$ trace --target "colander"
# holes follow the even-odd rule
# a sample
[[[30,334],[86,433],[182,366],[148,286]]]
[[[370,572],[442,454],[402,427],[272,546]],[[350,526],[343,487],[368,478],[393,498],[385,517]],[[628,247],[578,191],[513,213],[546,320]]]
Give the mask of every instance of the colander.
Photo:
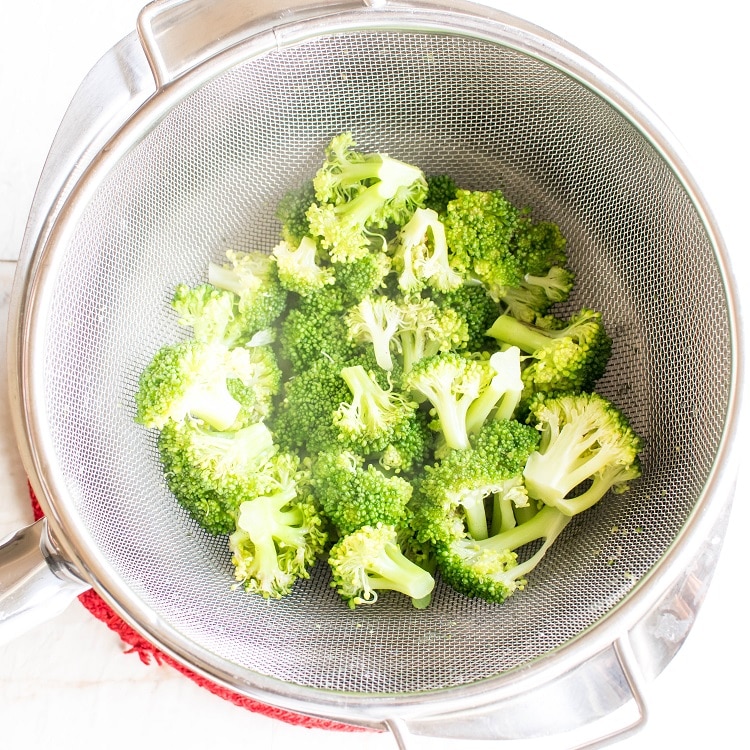
[[[586,746],[604,745],[636,730],[648,715],[643,689],[670,661],[689,629],[715,565],[731,503],[737,462],[731,450],[739,406],[739,341],[735,295],[720,234],[698,187],[657,119],[624,85],[584,54],[545,31],[506,14],[465,2],[299,2],[167,0],[145,6],[134,32],[104,57],[82,84],[57,136],[32,209],[12,302],[9,357],[14,419],[24,464],[47,518],[11,536],[0,549],[0,624],[6,639],[67,604],[77,592],[92,586],[116,612],[162,650],[218,683],[274,706],[367,728],[389,728],[402,748],[412,734],[469,739],[523,740],[587,726],[632,701],[635,716],[605,736],[592,735]],[[225,540],[205,535],[177,505],[162,478],[154,435],[135,424],[133,396],[140,373],[158,347],[181,336],[168,304],[175,284],[203,281],[208,261],[223,259],[226,250],[269,250],[277,240],[276,202],[315,172],[330,136],[351,129],[361,149],[385,151],[473,189],[502,189],[513,203],[533,206],[535,218],[557,222],[565,234],[578,284],[564,314],[586,305],[601,310],[614,342],[613,356],[598,390],[623,409],[644,441],[643,475],[626,494],[607,497],[568,526],[522,592],[501,606],[465,598],[438,582],[430,608],[419,612],[401,598],[382,596],[376,607],[345,608],[320,567],[285,600],[271,602],[230,589],[232,571]]]

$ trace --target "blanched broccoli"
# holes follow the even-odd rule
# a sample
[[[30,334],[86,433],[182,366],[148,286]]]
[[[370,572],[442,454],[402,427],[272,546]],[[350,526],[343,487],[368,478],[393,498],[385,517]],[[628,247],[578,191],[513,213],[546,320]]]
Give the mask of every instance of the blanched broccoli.
[[[324,551],[327,541],[325,521],[308,490],[306,473],[298,471],[299,459],[292,454],[280,454],[271,462],[272,470],[268,472],[275,482],[270,482],[262,494],[250,495],[239,505],[235,530],[229,535],[229,546],[235,571],[235,578],[246,591],[256,593],[266,598],[280,598],[290,593],[293,585],[297,580],[309,577],[309,570]]]
[[[208,282],[214,286],[234,293],[238,296],[237,308],[244,321],[245,325],[251,334],[266,328],[276,321],[285,309],[288,292],[280,285],[276,266],[270,255],[259,251],[244,253],[229,250],[226,254],[227,262],[222,264],[211,262],[208,269]]]
[[[434,579],[430,572],[408,558],[401,549],[396,526],[379,523],[373,526],[364,526],[338,540],[331,548],[328,560],[332,575],[332,585],[351,608],[364,604],[376,603],[380,591],[396,591],[412,599],[416,606],[421,607],[434,588]]]
[[[449,292],[433,295],[435,299],[442,309],[450,308],[465,321],[467,328],[467,339],[465,347],[468,351],[476,352],[495,351],[498,347],[497,342],[487,335],[487,331],[500,313],[499,303],[492,298],[485,286],[479,283],[466,283],[462,286]]]
[[[271,254],[276,263],[279,282],[285,289],[303,296],[307,296],[319,290],[326,285],[335,282],[333,270],[329,267],[321,265],[318,260],[318,249],[315,240],[308,236],[304,236],[296,246],[287,241],[283,240],[274,247]]]
[[[527,583],[527,577],[540,563],[551,546],[564,530],[571,519],[553,507],[545,506],[527,521],[483,540],[476,540],[469,537],[457,537],[446,543],[437,545],[436,553],[440,574],[449,585],[469,597],[478,597],[491,602],[501,603],[515,592],[524,588]],[[544,540],[542,545],[532,554],[519,563],[517,550],[539,540]]]
[[[392,264],[391,258],[385,251],[373,250],[364,257],[347,262],[336,263],[332,264],[335,277],[335,282],[342,295],[343,304],[348,307],[359,303],[366,297],[385,287],[387,277],[391,270]]]
[[[416,490],[413,510],[418,539],[435,544],[447,543],[456,538],[469,537],[476,540],[487,538],[492,522],[492,511],[495,493],[509,492],[512,483],[520,476],[527,459],[538,443],[538,436],[533,429],[514,420],[495,420],[486,424],[467,448],[449,451],[442,460],[425,468]],[[524,498],[517,494],[519,502]]]
[[[412,217],[399,231],[389,250],[393,254],[395,270],[398,276],[398,286],[404,294],[417,294],[427,286],[440,291],[450,291],[464,284],[464,277],[451,266],[446,238],[445,227],[434,210],[425,208],[417,208]]]
[[[238,508],[244,498],[264,492],[269,481],[268,464],[278,451],[272,435],[264,423],[260,422],[232,431],[220,431],[209,428],[194,420],[170,422],[159,432],[158,446],[167,485],[174,496],[203,529],[213,534],[224,534],[233,532]]]
[[[248,341],[254,333],[240,314],[237,308],[238,297],[234,293],[217,288],[210,284],[206,283],[191,287],[185,284],[179,284],[175,289],[171,304],[177,314],[179,325],[192,329],[192,338],[200,342],[222,344],[230,348]]]
[[[574,277],[572,272],[562,267],[553,266],[543,275],[537,277],[527,273],[518,286],[507,289],[501,300],[512,316],[524,322],[549,327],[544,325],[543,318],[554,304],[566,301],[573,287]]]
[[[557,224],[550,222],[535,222],[531,217],[528,211],[522,211],[515,228],[513,240],[514,254],[518,261],[524,275],[537,276],[545,276],[552,267],[564,268],[567,264],[566,240]]]
[[[625,491],[632,480],[640,476],[639,453],[642,444],[621,411],[601,395],[594,393],[569,395],[552,398],[537,398],[532,403],[528,420],[541,432],[539,449],[530,455],[524,470],[524,475],[529,494],[569,516],[582,512],[600,500],[607,491]]]
[[[386,295],[372,295],[363,299],[359,304],[349,309],[345,317],[348,333],[348,339],[357,344],[368,344],[373,347],[377,363],[384,370],[391,371],[394,366],[392,355],[392,349],[394,345],[394,338],[401,327],[403,314],[398,302]]]
[[[276,208],[276,217],[281,223],[281,239],[293,246],[299,245],[303,238],[310,234],[309,223],[307,219],[307,211],[315,200],[315,189],[311,179],[304,182],[299,186],[285,193],[279,201]]]
[[[603,324],[601,313],[590,309],[584,309],[571,317],[563,327],[542,327],[524,323],[508,314],[500,315],[487,332],[504,345],[519,347],[521,351],[531,355],[531,361],[523,371],[522,376],[530,392],[558,393],[590,391],[603,374],[611,353],[612,342]]]
[[[346,535],[363,526],[381,523],[397,525],[404,516],[413,491],[411,483],[398,476],[389,476],[372,464],[365,461],[363,457],[349,450],[332,450],[319,453],[312,463],[312,478],[313,492],[323,511],[340,535]]]
[[[448,203],[456,197],[458,187],[454,179],[450,175],[444,174],[427,176],[427,195],[424,202],[424,207],[432,209],[440,215],[444,214]]]

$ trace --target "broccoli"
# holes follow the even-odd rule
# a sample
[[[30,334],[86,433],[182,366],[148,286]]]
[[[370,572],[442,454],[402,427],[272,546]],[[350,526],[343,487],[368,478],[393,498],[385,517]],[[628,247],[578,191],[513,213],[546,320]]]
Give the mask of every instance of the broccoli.
[[[455,289],[464,283],[463,276],[450,265],[445,229],[436,212],[431,209],[417,208],[410,220],[402,226],[390,248],[394,258],[394,265],[398,278],[399,289],[406,294],[416,294],[426,287],[444,291]]]
[[[630,426],[625,416],[616,406],[598,393],[565,395],[552,398],[537,397],[532,402],[528,419],[541,433],[539,448],[530,455],[523,472],[529,495],[570,516],[580,513],[598,502],[609,489],[618,492],[626,490],[630,481],[640,476],[639,455],[642,443]]]
[[[522,211],[515,229],[513,240],[513,252],[518,261],[524,275],[537,276],[545,276],[552,267],[565,267],[567,263],[566,240],[557,225],[551,222],[534,222],[527,211]]]
[[[467,339],[465,347],[468,351],[477,352],[494,351],[497,347],[497,341],[487,336],[486,332],[499,315],[500,311],[498,302],[492,298],[483,284],[477,283],[466,283],[462,286],[452,291],[432,295],[442,309],[451,308],[465,321],[467,328]]]
[[[343,303],[346,307],[358,304],[366,297],[374,293],[385,286],[387,277],[391,270],[392,262],[390,256],[384,251],[373,250],[363,257],[348,262],[332,263],[336,286],[341,291]]]
[[[276,217],[281,223],[281,239],[293,246],[299,245],[303,238],[311,234],[306,214],[311,204],[315,202],[315,188],[311,179],[286,193],[279,201],[276,208]]]
[[[413,491],[411,483],[398,476],[389,476],[361,456],[351,450],[331,449],[319,453],[312,462],[312,478],[313,492],[322,510],[340,535],[348,534],[364,525],[380,523],[397,524],[404,516]]]
[[[341,538],[331,547],[328,560],[332,575],[331,584],[352,609],[361,604],[377,602],[378,592],[384,590],[395,591],[410,597],[416,607],[423,607],[434,587],[434,579],[430,572],[408,558],[399,545],[398,531],[394,525],[380,523],[364,526]]]
[[[487,538],[491,525],[491,511],[495,493],[509,492],[510,483],[520,476],[528,457],[537,446],[538,436],[533,428],[513,420],[495,420],[487,423],[477,435],[473,437],[469,447],[450,451],[434,465],[425,467],[422,476],[417,483],[413,505],[414,523],[419,541],[439,544],[467,536],[476,540]],[[519,502],[523,502],[522,494],[516,493]]]
[[[427,194],[424,201],[424,208],[430,208],[441,216],[446,212],[447,204],[456,197],[458,186],[452,177],[446,174],[430,175],[426,178],[427,184]]]
[[[247,342],[252,334],[243,318],[237,310],[238,297],[233,293],[204,283],[191,287],[186,284],[178,284],[174,292],[171,305],[178,317],[178,323],[182,326],[192,329],[192,338],[200,342],[222,344],[230,348]]]
[[[508,287],[518,286],[523,277],[524,269],[514,253],[514,234],[519,222],[519,211],[504,196],[499,190],[482,192],[459,189],[454,199],[447,204],[444,223],[451,264],[464,278],[475,278],[483,283],[494,300],[500,300]]]
[[[312,237],[306,236],[295,246],[287,241],[283,240],[274,247],[271,254],[276,263],[279,282],[285,289],[303,296],[308,296],[324,286],[335,282],[333,270],[329,267],[322,266],[318,261],[318,250],[316,242]]]
[[[306,486],[307,474],[298,471],[299,458],[290,454],[279,454],[270,473],[277,480],[261,494],[249,496],[239,505],[235,529],[229,536],[229,546],[235,571],[235,578],[246,591],[257,593],[266,598],[280,598],[289,594],[293,585],[297,580],[309,577],[309,570],[325,549],[327,538],[325,522]]]
[[[498,340],[502,345],[519,347],[521,351],[531,355],[531,362],[524,368],[522,376],[529,392],[559,393],[589,391],[603,374],[611,353],[612,342],[603,325],[601,313],[588,309],[584,309],[571,317],[563,327],[542,327],[523,323],[507,313],[499,316],[488,331],[488,335]]]
[[[362,300],[359,304],[349,309],[345,317],[349,340],[357,344],[365,345],[371,344],[374,350],[377,363],[383,370],[392,370],[394,366],[391,349],[394,344],[394,338],[402,323],[402,310],[396,301],[385,295],[370,295]]]
[[[243,253],[230,250],[226,254],[228,262],[223,264],[213,262],[209,263],[208,274],[208,282],[218,288],[232,292],[238,296],[237,309],[251,335],[270,326],[286,310],[287,292],[279,282],[276,264],[269,255],[258,251]]]
[[[445,582],[458,591],[470,597],[478,597],[491,602],[501,603],[515,592],[524,588],[527,582],[526,578],[539,564],[551,546],[566,527],[571,518],[552,507],[545,506],[525,522],[482,540],[476,540],[469,537],[457,537],[448,542],[437,545],[436,554],[438,569]],[[524,561],[518,562],[518,549],[543,539],[543,544]]]
[[[140,375],[138,389],[135,395],[136,421],[148,428],[162,429],[169,421],[181,422],[188,416],[201,420],[217,430],[229,429],[241,413],[242,405],[230,392],[229,382],[235,378],[252,385],[257,374],[251,366],[250,352],[243,348],[231,349],[219,344],[202,343],[191,339],[162,347],[154,356]]]
[[[350,133],[345,133],[333,138],[326,150],[326,159],[313,180],[317,201],[310,206],[306,214],[311,234],[318,238],[322,247],[329,252],[332,261],[337,262],[354,260],[367,254],[373,245],[384,245],[386,241],[383,232],[393,225],[403,225],[423,202],[427,188],[426,181],[420,169],[380,153],[364,154],[355,150],[355,144]]]
[[[234,530],[236,514],[242,499],[250,494],[263,491],[268,483],[267,466],[278,450],[271,433],[264,423],[258,422],[234,431],[219,431],[211,429],[194,420],[170,422],[159,432],[158,447],[167,486],[180,504],[203,529],[213,534],[226,534]]]
[[[510,314],[521,321],[544,326],[543,319],[553,304],[565,301],[573,288],[574,276],[572,272],[565,268],[553,265],[544,275],[536,276],[527,273],[518,286],[508,288],[503,296],[501,301],[506,305]]]

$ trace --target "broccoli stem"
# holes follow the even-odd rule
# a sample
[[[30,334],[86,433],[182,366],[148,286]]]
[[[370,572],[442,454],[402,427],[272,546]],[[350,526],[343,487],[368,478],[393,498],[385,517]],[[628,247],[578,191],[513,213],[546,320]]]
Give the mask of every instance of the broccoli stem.
[[[213,386],[204,386],[192,393],[190,400],[190,414],[194,417],[203,421],[216,430],[228,430],[233,424],[237,418],[241,408],[240,403],[230,395],[225,380]]]
[[[414,600],[420,600],[429,595],[434,587],[434,580],[431,574],[405,556],[396,543],[388,543],[384,546],[382,554],[367,567],[368,579],[371,588],[378,589],[395,590],[408,596]]]
[[[464,510],[464,518],[469,535],[476,540],[483,540],[488,538],[489,534],[485,504],[485,499],[488,494],[484,488],[464,493],[461,498],[461,504]]]
[[[555,539],[571,519],[571,517],[550,506],[544,506],[540,511],[527,521],[505,531],[481,541],[479,546],[491,551],[500,552],[507,550],[515,550],[527,544],[543,538],[551,545],[551,539]]]
[[[341,169],[338,178],[343,187],[349,187],[370,179],[377,179],[382,183],[380,190],[384,198],[391,199],[399,187],[406,187],[422,177],[421,169],[384,155],[377,155],[367,160],[359,162],[348,162]]]
[[[528,354],[541,350],[550,344],[550,336],[540,331],[532,329],[526,324],[507,314],[503,314],[497,318],[486,334],[501,342],[512,346],[516,346],[522,351]]]
[[[493,511],[491,533],[493,536],[509,530],[515,527],[517,523],[512,497],[508,493],[502,492],[494,493],[493,504]]]

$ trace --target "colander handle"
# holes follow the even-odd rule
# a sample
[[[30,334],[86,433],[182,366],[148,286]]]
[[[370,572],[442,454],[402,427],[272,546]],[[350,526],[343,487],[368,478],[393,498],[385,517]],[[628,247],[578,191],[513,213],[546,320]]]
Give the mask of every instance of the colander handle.
[[[162,88],[192,68],[249,37],[264,32],[269,32],[269,42],[273,44],[273,29],[280,24],[355,8],[382,4],[376,0],[317,0],[285,0],[282,4],[277,0],[155,0],[143,8],[138,17],[137,31],[158,89]]]
[[[387,719],[385,723],[397,742],[398,750],[416,750],[420,747],[419,736],[439,736],[474,741],[481,745],[482,741],[495,740],[491,747],[499,749],[506,743],[517,749],[538,747],[536,737],[540,731],[551,734],[568,731],[568,735],[561,735],[559,747],[571,750],[596,750],[608,746],[640,731],[647,722],[646,681],[630,642],[629,636],[625,634],[606,649],[544,687],[535,689],[532,696],[525,692],[494,704],[490,696],[488,704],[433,719],[428,717]],[[540,705],[548,706],[550,715],[562,723],[571,719],[571,714],[593,714],[578,725],[573,719],[568,730],[540,725]],[[617,712],[615,703],[634,707],[634,711]],[[611,698],[604,697],[607,692],[620,695],[610,707],[606,705]],[[590,700],[593,706],[583,706]]]
[[[33,524],[15,532],[0,542],[0,644],[8,643],[37,625],[60,614],[76,597],[91,586],[74,573],[69,564],[62,558],[49,534],[46,518],[42,518]]]

